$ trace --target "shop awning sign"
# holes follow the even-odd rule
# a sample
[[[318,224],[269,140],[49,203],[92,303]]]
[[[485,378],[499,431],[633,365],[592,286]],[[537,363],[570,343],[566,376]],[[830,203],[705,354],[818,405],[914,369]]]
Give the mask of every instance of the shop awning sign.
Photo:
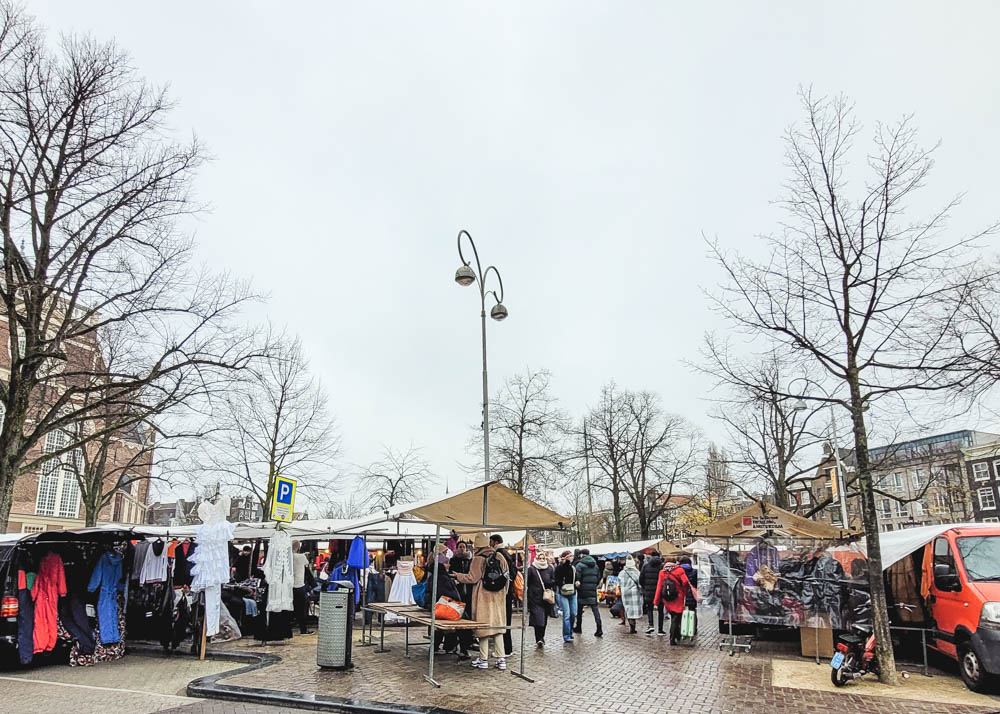
[[[296,481],[290,478],[280,476],[275,479],[273,498],[270,517],[273,520],[284,522],[291,522],[293,514],[296,485]]]
[[[745,530],[777,530],[782,529],[786,526],[777,518],[770,515],[746,515],[742,517],[742,525]]]

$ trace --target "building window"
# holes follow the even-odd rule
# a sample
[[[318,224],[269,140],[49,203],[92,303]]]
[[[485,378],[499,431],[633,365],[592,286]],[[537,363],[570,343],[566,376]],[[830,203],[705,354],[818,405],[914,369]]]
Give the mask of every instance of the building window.
[[[988,517],[982,519],[982,522],[996,523],[1000,522],[1000,518],[996,517]]]
[[[914,515],[915,519],[923,516],[925,512],[924,505],[918,501],[913,503]]]
[[[888,499],[884,499],[879,502],[879,516],[886,519],[891,518],[891,503]]]
[[[935,503],[937,507],[943,509],[948,507],[948,500],[946,494],[942,492],[935,493]]]
[[[896,492],[899,492],[903,490],[903,477],[902,473],[897,472],[895,473],[889,474],[884,478],[885,486],[885,490]]]
[[[895,505],[896,517],[903,518],[909,518],[909,513],[908,504],[901,502],[897,501]]]
[[[922,489],[927,482],[926,471],[922,469],[916,469],[911,475],[911,483],[914,489]]]
[[[77,475],[83,469],[83,455],[79,448],[50,459],[42,464],[36,502],[36,515],[42,515],[74,518],[78,517],[80,495]],[[70,433],[62,428],[48,433],[45,440],[44,452],[48,454],[59,452],[70,444]]]
[[[973,477],[975,481],[988,481],[990,477],[989,472],[989,466],[987,462],[979,462],[973,464],[972,467]]]
[[[40,525],[30,525],[26,524],[22,526],[21,533],[41,533],[45,531],[45,527]]]
[[[996,504],[994,492],[992,488],[982,488],[978,490],[978,496],[981,510],[993,510],[996,508]]]
[[[996,478],[1000,479],[1000,460],[995,460],[993,463],[994,473],[996,477]]]

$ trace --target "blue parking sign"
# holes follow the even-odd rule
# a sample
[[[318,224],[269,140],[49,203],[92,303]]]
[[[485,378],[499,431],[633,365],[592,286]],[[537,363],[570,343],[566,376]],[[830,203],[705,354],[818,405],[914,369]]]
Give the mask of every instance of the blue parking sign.
[[[291,522],[293,513],[296,484],[296,480],[286,477],[279,476],[275,479],[273,500],[271,506],[271,519],[284,522]]]

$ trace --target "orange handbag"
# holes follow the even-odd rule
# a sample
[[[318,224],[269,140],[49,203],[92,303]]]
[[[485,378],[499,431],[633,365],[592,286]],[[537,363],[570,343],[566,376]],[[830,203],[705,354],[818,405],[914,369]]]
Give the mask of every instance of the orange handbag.
[[[434,614],[436,619],[447,620],[460,620],[464,614],[465,604],[445,596],[441,596],[435,606]]]

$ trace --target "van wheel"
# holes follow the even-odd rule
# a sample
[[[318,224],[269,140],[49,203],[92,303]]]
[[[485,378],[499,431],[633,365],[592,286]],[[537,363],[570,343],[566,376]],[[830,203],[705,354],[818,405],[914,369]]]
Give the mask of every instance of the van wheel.
[[[972,647],[968,644],[962,644],[958,648],[959,671],[963,681],[970,690],[982,693],[991,691],[995,685],[994,678],[984,670],[981,659]]]

